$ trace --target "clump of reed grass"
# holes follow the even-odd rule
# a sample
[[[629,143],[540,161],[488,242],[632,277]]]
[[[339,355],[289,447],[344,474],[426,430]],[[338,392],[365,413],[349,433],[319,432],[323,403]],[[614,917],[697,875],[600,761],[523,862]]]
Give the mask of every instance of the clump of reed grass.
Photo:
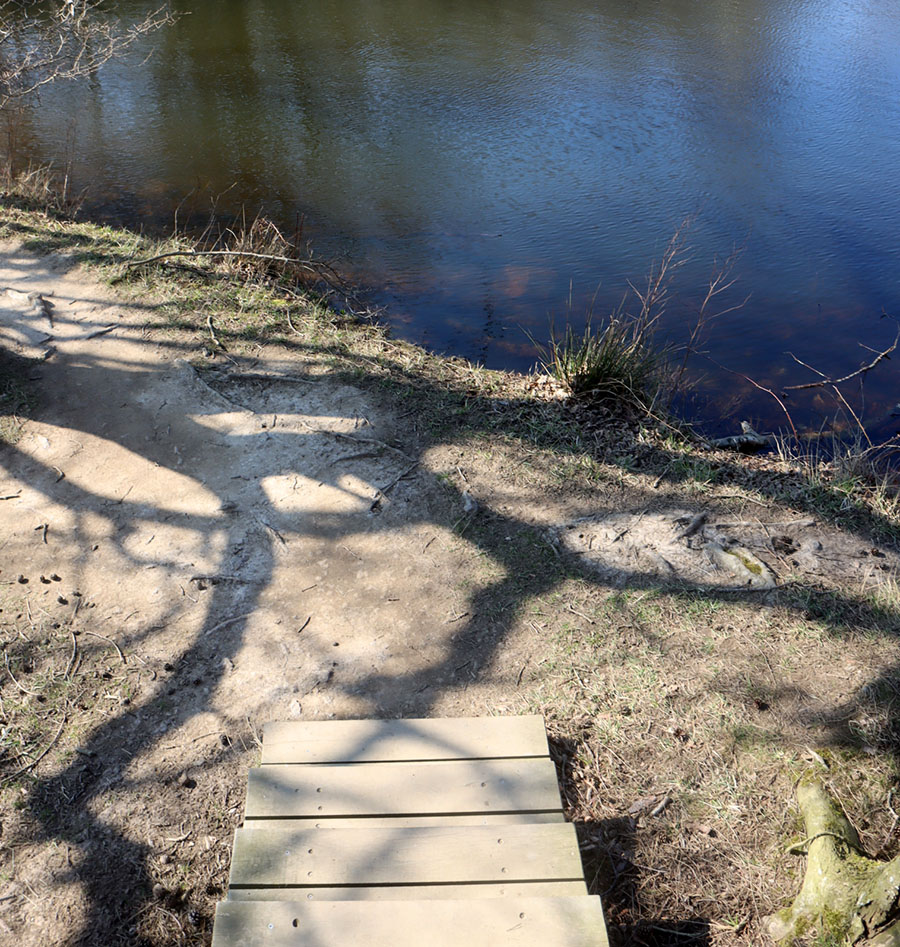
[[[582,334],[577,332],[569,322],[561,336],[553,333],[541,359],[542,367],[561,383],[573,396],[626,401],[645,407],[654,402],[667,361],[667,352],[654,343],[655,323],[622,313],[613,313],[599,329],[589,317]]]
[[[583,332],[574,330],[570,316],[562,333],[558,334],[552,326],[548,346],[539,346],[541,367],[552,375],[574,396],[620,401],[650,411],[666,392],[666,404],[687,385],[686,369],[690,355],[697,354],[709,324],[719,317],[743,307],[749,297],[720,309],[721,298],[737,281],[734,271],[743,249],[737,247],[724,259],[715,259],[707,285],[694,311],[694,323],[687,342],[678,348],[658,339],[658,331],[669,302],[671,290],[677,271],[690,260],[687,236],[694,219],[686,218],[675,231],[658,262],[652,264],[643,285],[628,284],[629,290],[618,307],[598,325],[594,319],[593,302],[589,308]]]
[[[692,221],[686,219],[675,231],[658,263],[652,265],[642,289],[629,282],[630,291],[616,310],[607,317],[600,326],[595,326],[593,301],[589,308],[583,332],[576,332],[569,317],[564,332],[560,335],[551,327],[550,341],[546,347],[540,346],[540,365],[561,383],[572,395],[603,400],[615,399],[642,408],[649,408],[657,398],[670,362],[671,348],[656,341],[657,330],[667,305],[671,283],[676,271],[687,261],[686,235]],[[629,301],[637,307],[632,313],[628,309]]]
[[[12,161],[6,159],[0,167],[0,199],[24,209],[59,215],[66,217],[74,217],[81,204],[80,198],[73,198],[70,192],[68,172],[59,172],[51,164],[29,165],[21,170],[15,170]]]

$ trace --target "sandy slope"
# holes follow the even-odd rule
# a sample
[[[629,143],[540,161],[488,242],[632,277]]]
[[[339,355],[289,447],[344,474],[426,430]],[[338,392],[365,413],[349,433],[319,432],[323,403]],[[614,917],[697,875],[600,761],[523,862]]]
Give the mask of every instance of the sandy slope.
[[[238,798],[256,747],[223,749],[222,736],[246,735],[266,719],[489,711],[495,696],[489,685],[466,689],[479,663],[453,621],[466,600],[458,585],[467,545],[450,530],[460,501],[422,468],[406,431],[359,391],[320,375],[304,375],[304,364],[263,358],[226,367],[240,377],[223,377],[212,387],[182,358],[187,352],[170,332],[153,328],[154,310],[124,303],[60,259],[37,258],[8,245],[0,256],[0,319],[4,345],[26,356],[49,356],[34,370],[41,402],[16,445],[0,447],[0,581],[35,614],[109,638],[142,673],[128,702],[85,727],[76,758],[46,780],[47,836],[76,846],[64,872],[54,869],[45,844],[20,848],[17,877],[43,896],[1,917],[22,943],[46,943],[50,928],[65,943],[80,930],[105,930],[103,901],[113,901],[149,884],[142,864],[164,836],[178,836],[197,802],[229,786]],[[110,845],[132,844],[134,871],[121,875],[121,852],[110,858],[81,841],[106,834]],[[78,809],[60,816],[61,799],[78,783]],[[199,786],[191,795],[176,780],[188,768]],[[216,837],[225,864],[228,837]]]

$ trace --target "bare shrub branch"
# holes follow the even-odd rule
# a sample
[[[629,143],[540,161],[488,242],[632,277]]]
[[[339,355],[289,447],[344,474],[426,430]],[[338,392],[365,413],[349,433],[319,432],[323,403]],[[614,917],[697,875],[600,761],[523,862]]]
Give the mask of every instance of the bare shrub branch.
[[[57,80],[82,78],[92,74],[103,65],[126,54],[140,39],[173,22],[175,18],[165,3],[137,22],[125,24],[112,14],[105,12],[103,4],[94,0],[63,0],[41,6],[27,0],[0,0],[0,111],[7,111],[39,92],[42,87]]]
[[[787,353],[793,360],[821,377],[819,381],[797,385],[785,386],[784,391],[803,390],[822,387],[838,385],[869,372],[883,360],[889,358],[897,348],[900,338],[900,327],[892,344],[885,350],[877,353],[876,358],[852,372],[838,379],[832,379],[827,377],[821,372],[801,360],[790,352]],[[867,346],[862,346],[870,351],[875,351]]]

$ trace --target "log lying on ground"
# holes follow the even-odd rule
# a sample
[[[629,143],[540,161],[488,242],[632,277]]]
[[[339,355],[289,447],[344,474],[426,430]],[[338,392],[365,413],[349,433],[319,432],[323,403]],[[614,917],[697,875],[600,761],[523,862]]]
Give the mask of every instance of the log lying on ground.
[[[736,450],[742,453],[754,454],[768,446],[770,442],[768,437],[758,434],[747,421],[741,421],[742,434],[709,440],[710,445],[715,448]]]
[[[807,838],[791,851],[807,854],[807,866],[801,889],[791,906],[768,918],[768,932],[780,945],[803,943],[806,936],[816,934],[821,938],[832,938],[828,942],[863,945],[867,947],[900,947],[900,856],[889,862],[876,861],[863,852],[858,835],[842,810],[827,793],[818,773],[809,773],[801,779],[797,789],[797,799],[804,821]]]

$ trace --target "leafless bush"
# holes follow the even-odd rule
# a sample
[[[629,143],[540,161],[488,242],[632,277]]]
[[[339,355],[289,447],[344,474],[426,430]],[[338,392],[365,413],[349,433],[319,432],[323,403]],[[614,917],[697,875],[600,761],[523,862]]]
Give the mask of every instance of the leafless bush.
[[[22,0],[0,0],[0,112],[8,112],[39,92],[42,87],[54,81],[89,76],[106,63],[124,55],[143,37],[174,21],[168,5],[162,5],[138,22],[124,23],[97,0],[58,0],[43,4]]]

